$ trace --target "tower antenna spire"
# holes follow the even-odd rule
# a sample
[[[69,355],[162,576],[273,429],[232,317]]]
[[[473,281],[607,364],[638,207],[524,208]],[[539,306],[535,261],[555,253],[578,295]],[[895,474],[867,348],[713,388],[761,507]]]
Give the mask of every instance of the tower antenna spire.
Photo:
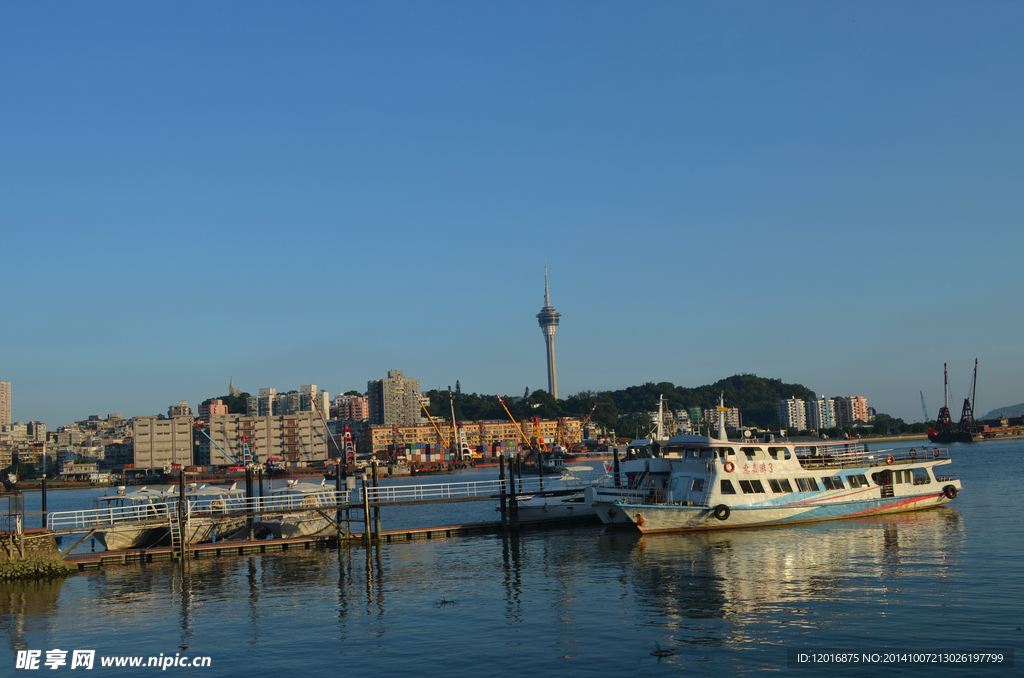
[[[546,261],[545,262],[545,305],[536,316],[544,336],[547,352],[548,382],[548,392],[557,400],[557,378],[555,360],[554,340],[559,322],[560,314],[551,306]]]

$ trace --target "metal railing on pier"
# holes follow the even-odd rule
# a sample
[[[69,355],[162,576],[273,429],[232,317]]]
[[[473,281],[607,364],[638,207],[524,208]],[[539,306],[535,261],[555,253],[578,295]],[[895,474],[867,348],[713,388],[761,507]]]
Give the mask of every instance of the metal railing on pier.
[[[497,498],[501,492],[501,479],[471,482],[369,487],[339,492],[329,488],[313,493],[281,493],[263,497],[239,498],[233,497],[201,502],[189,501],[188,516],[217,515],[255,515],[321,509],[343,508],[363,505],[365,488],[368,504],[375,505],[422,503]],[[165,523],[177,510],[177,499],[162,503],[144,504],[55,512],[47,515],[47,528],[53,531],[67,532],[128,524]],[[539,477],[529,477],[516,482],[517,495],[534,494],[555,488],[558,477],[547,478],[546,488]],[[510,487],[505,480],[507,493]]]

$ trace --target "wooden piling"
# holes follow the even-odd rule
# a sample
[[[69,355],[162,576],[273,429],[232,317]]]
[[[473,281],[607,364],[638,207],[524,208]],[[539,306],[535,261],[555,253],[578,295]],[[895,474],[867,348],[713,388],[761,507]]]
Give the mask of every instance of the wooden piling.
[[[499,456],[499,483],[501,530],[504,531],[508,529],[507,500],[506,487],[505,456]]]
[[[378,505],[374,506],[373,510],[374,518],[374,539],[379,542],[381,538],[381,528],[380,507],[378,501]],[[379,480],[378,467],[375,463],[372,467],[372,480],[375,491],[378,491],[379,485]]]

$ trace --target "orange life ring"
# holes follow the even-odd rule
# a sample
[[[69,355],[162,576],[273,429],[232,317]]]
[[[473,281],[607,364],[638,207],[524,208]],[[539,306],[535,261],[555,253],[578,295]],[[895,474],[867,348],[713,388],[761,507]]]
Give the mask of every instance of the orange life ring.
[[[891,465],[895,462],[893,455],[888,455],[886,458],[886,463],[887,465]]]
[[[635,516],[636,523],[638,527],[642,527],[644,523],[643,515],[638,512]]]
[[[938,458],[940,457],[940,450],[937,448],[936,447],[933,451],[933,457],[937,459]]]
[[[726,461],[724,465],[724,469],[727,473],[731,473],[735,470],[735,466],[733,462],[730,461]]]
[[[917,457],[917,453],[915,448],[911,448],[909,455],[912,459]]]

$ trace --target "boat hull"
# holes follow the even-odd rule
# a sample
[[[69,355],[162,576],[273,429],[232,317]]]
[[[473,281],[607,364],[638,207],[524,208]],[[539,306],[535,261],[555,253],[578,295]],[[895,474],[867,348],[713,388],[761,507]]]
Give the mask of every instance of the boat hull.
[[[683,532],[742,528],[760,526],[785,525],[835,520],[928,509],[948,503],[951,499],[940,489],[935,492],[910,496],[787,506],[740,506],[730,507],[724,520],[716,517],[715,507],[697,506],[624,504],[616,505],[630,522],[644,533]]]
[[[95,533],[95,537],[104,547],[108,551],[120,551],[151,546],[167,535],[170,530],[166,524],[162,526],[151,527],[123,526]]]
[[[596,522],[597,518],[593,507],[585,500],[583,491],[576,494],[565,496],[534,497],[520,500],[518,506],[518,515],[520,522],[526,522],[552,520],[571,520],[592,519]]]
[[[312,536],[326,532],[333,523],[314,511],[308,513],[285,516],[274,519],[261,521],[271,532],[275,538],[292,538]]]

